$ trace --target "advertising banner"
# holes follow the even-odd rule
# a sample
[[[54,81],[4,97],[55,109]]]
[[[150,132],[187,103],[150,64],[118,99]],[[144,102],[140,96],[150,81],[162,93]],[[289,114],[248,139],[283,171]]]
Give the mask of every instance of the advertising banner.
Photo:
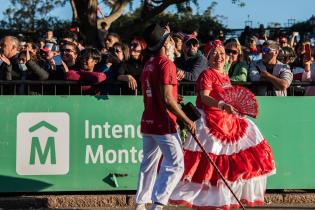
[[[0,96],[0,107],[2,111],[0,122],[0,192],[87,191],[106,191],[135,190],[137,185],[137,177],[140,164],[143,157],[141,136],[139,123],[143,109],[142,96],[110,96],[106,97],[82,96]],[[261,131],[272,147],[275,157],[277,169],[277,173],[268,180],[268,189],[314,189],[315,185],[313,161],[313,150],[315,146],[313,125],[315,124],[315,101],[313,97],[259,97],[260,112],[256,122]],[[194,101],[196,97],[186,97],[185,101]]]

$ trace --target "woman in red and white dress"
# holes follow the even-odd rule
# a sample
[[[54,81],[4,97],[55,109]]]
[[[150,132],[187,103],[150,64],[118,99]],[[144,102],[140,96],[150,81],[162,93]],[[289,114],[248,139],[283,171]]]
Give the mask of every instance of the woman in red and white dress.
[[[271,148],[260,132],[256,125],[250,120],[237,114],[235,109],[230,105],[225,103],[219,94],[231,85],[228,75],[224,75],[225,52],[221,42],[215,41],[208,55],[209,61],[209,69],[202,72],[197,81],[197,96],[196,105],[203,116],[196,122],[197,132],[197,136],[218,167],[238,198],[244,203],[251,206],[264,204],[264,196],[266,188],[266,177],[275,173],[275,164]],[[222,209],[239,208],[238,203],[224,183],[207,158],[202,152],[192,136],[188,136],[184,146],[185,170],[183,177],[171,196],[171,203],[183,205],[197,209]]]

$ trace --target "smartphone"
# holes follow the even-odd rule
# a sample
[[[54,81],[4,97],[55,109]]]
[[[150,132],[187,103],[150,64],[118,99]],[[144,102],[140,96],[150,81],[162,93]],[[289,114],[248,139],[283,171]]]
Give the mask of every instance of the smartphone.
[[[308,43],[304,45],[305,53],[305,60],[310,61],[312,57],[312,55],[310,43]]]
[[[62,65],[62,60],[60,55],[57,55],[53,57],[53,61],[54,60],[56,65]]]

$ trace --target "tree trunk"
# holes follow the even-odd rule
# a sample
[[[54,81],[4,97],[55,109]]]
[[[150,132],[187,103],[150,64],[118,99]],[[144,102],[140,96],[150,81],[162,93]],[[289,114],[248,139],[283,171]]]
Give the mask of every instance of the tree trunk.
[[[129,4],[130,0],[122,0],[121,2],[117,1],[118,2],[112,2],[111,6],[112,10],[109,16],[98,19],[98,24],[99,26],[101,22],[106,22],[107,26],[107,28],[109,28],[111,24],[117,20],[123,13],[128,4]]]
[[[71,7],[73,12],[72,21],[73,22],[78,22],[78,13],[76,7],[75,0],[70,0]]]
[[[97,11],[98,1],[96,0],[74,0],[75,6],[78,16],[78,21],[80,32],[85,36],[86,40],[85,39],[86,45],[97,47],[98,43],[97,28]]]

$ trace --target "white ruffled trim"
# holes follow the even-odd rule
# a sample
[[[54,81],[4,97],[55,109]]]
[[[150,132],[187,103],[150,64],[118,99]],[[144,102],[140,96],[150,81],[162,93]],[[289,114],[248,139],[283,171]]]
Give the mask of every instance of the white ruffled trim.
[[[216,155],[223,155],[221,154],[230,155],[235,153],[239,153],[242,150],[255,146],[261,143],[264,139],[262,135],[256,125],[250,120],[246,118],[248,125],[244,136],[237,141],[233,143],[224,143],[211,134],[205,120],[205,115],[203,110],[199,109],[202,117],[198,120],[196,122],[197,137],[208,153],[212,153]],[[195,151],[201,151],[201,150],[193,138],[189,133],[184,144],[184,150]]]
[[[195,183],[191,182],[181,181],[174,190],[170,198],[171,200],[176,201],[181,201],[183,200],[195,206],[216,206],[218,207],[226,205],[231,205],[238,204],[236,200],[231,193],[222,180],[218,184],[218,186],[214,186],[207,184],[203,184]],[[256,177],[246,180],[238,180],[234,182],[229,182],[231,188],[238,198],[247,200],[249,202],[255,202],[259,201],[263,202],[266,188],[266,184],[267,176],[275,173],[275,171],[266,175]]]

